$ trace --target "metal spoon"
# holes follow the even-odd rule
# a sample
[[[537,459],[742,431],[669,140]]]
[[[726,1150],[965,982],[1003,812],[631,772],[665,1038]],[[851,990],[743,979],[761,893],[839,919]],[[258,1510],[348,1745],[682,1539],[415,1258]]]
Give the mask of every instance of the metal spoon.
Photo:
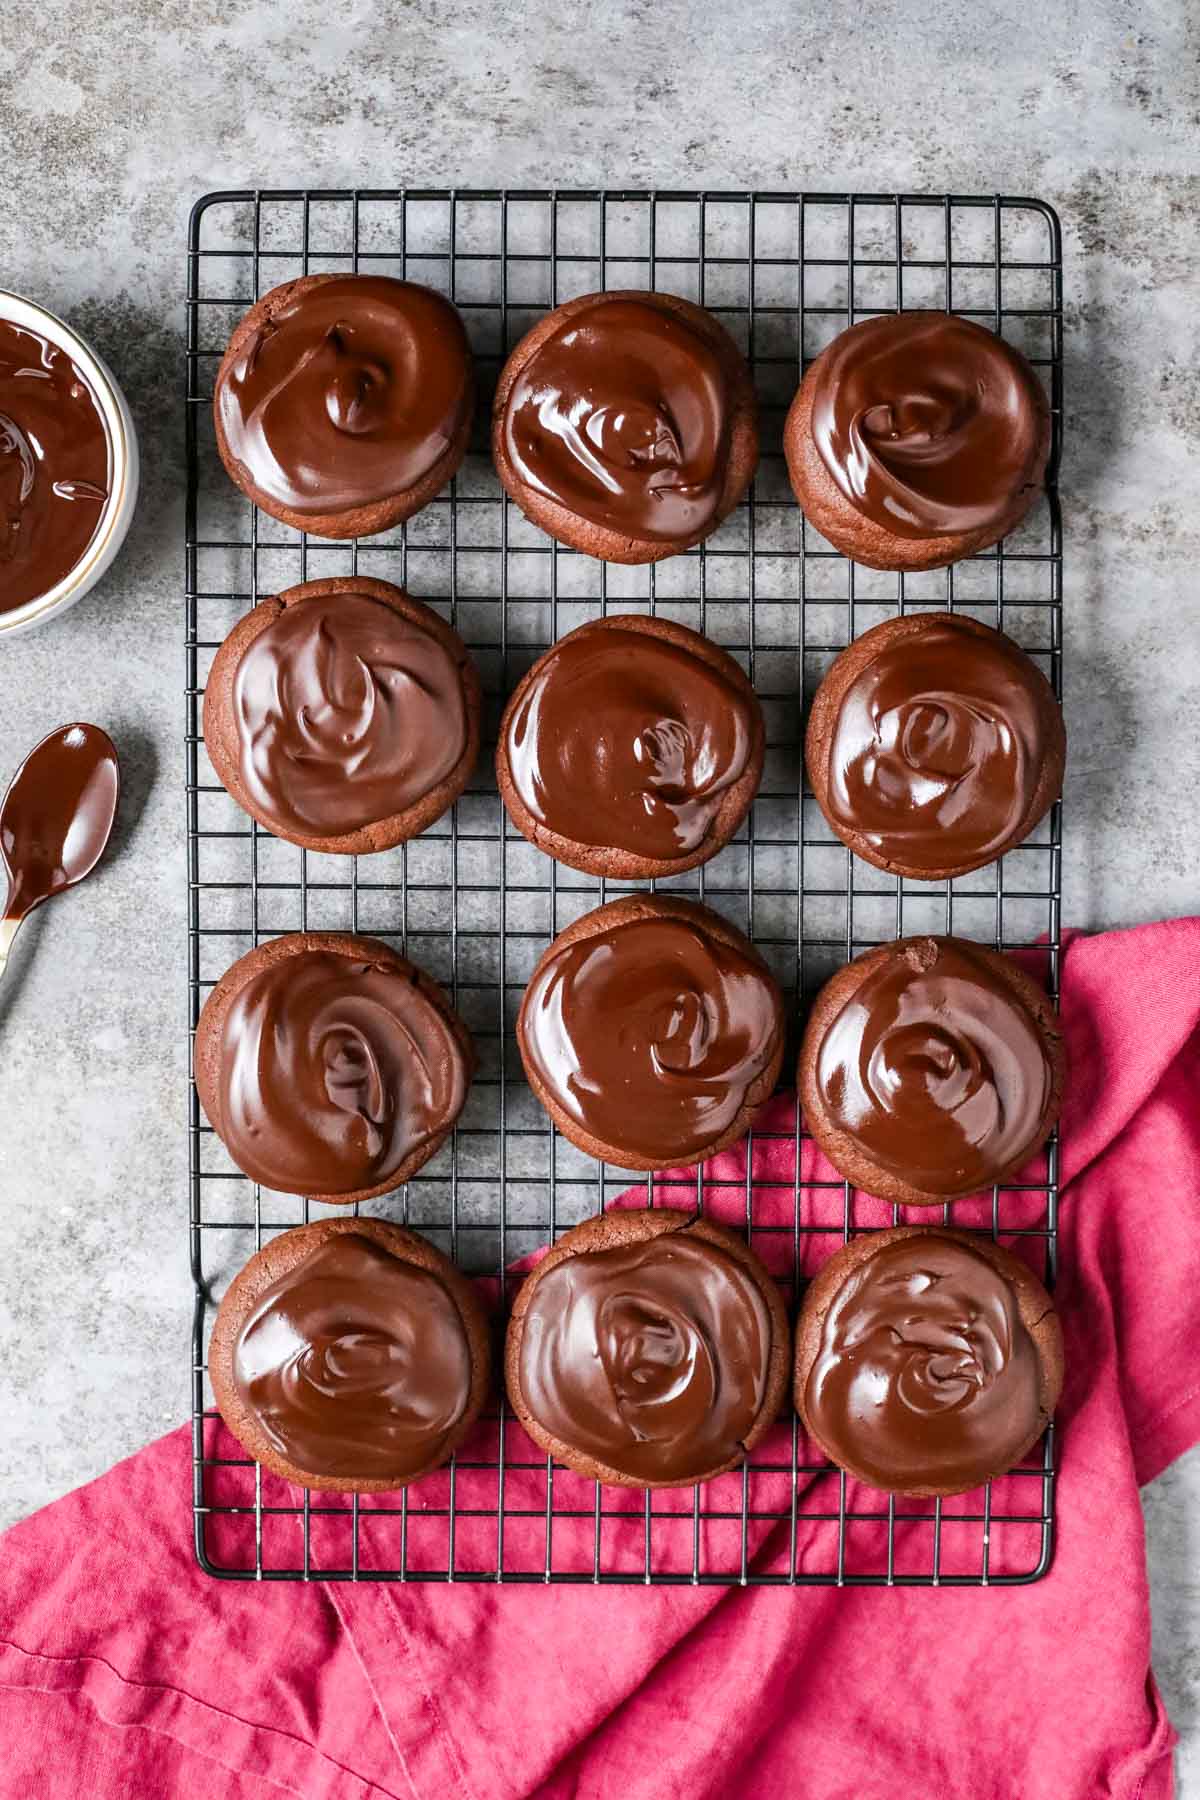
[[[82,881],[92,872],[109,842],[121,787],[117,753],[108,735],[95,725],[75,722],[54,732],[32,750],[13,778],[0,807],[0,855],[9,877],[8,894],[0,924],[0,976],[4,973],[12,943],[23,920],[42,902]]]

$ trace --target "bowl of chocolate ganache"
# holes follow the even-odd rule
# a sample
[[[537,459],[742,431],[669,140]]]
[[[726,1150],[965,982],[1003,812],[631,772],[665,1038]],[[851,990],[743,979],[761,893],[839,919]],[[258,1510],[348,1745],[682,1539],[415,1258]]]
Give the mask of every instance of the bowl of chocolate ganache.
[[[0,640],[32,628],[65,611],[94,586],[118,554],[133,516],[139,485],[139,454],[133,420],[122,392],[101,358],[66,323],[32,302],[0,291]]]

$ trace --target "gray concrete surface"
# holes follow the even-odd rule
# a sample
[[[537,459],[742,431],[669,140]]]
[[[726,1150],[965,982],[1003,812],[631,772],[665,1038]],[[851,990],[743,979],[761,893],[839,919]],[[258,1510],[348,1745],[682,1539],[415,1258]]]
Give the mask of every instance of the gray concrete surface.
[[[0,279],[82,325],[118,372],[137,411],[145,458],[144,499],[127,552],[104,586],[67,619],[0,654],[0,774],[49,728],[74,715],[103,719],[124,750],[128,794],[117,852],[100,879],[26,928],[0,996],[0,1521],[13,1519],[89,1477],[184,1416],[188,1287],[184,1253],[181,424],[180,385],[184,221],[194,196],[216,186],[362,183],[755,185],[1035,193],[1061,209],[1067,241],[1067,712],[1072,737],[1065,919],[1094,928],[1193,910],[1200,904],[1195,838],[1200,752],[1200,289],[1200,99],[1198,13],[1183,0],[1069,0],[1041,9],[1007,0],[829,0],[819,7],[604,0],[586,9],[486,0],[466,4],[227,0],[14,0],[0,35]],[[1159,1678],[1182,1734],[1181,1792],[1200,1796],[1200,1574],[1195,1551],[1200,1459],[1193,1454],[1146,1495]]]

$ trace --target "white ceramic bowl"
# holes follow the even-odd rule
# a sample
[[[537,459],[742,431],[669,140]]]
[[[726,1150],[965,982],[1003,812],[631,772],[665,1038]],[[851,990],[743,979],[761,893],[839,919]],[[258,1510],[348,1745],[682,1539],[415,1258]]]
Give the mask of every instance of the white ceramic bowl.
[[[0,642],[60,615],[91,589],[114,560],[124,542],[133,516],[139,487],[139,453],[134,425],[127,402],[107,366],[77,333],[50,312],[18,296],[0,290],[0,319],[45,336],[70,357],[88,380],[103,415],[108,432],[112,462],[109,497],[87,551],[67,576],[52,589],[19,607],[0,613]]]

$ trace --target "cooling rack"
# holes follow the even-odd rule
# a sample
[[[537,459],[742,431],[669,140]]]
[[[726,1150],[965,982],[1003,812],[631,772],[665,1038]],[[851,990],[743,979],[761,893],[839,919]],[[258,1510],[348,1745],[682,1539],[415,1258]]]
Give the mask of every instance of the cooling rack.
[[[1061,525],[1055,484],[1062,428],[1062,259],[1059,220],[1040,200],[963,195],[413,190],[220,192],[200,199],[190,220],[186,321],[186,723],[189,1025],[228,964],[265,937],[296,929],[359,929],[392,941],[449,987],[476,1040],[481,1068],[452,1142],[404,1189],[363,1209],[419,1229],[489,1285],[500,1318],[526,1255],[631,1187],[629,1173],[595,1164],[555,1134],[525,1084],[512,1032],[523,985],[551,935],[628,885],[561,869],[507,825],[487,755],[454,811],[410,845],[360,860],[308,853],[274,839],[242,814],[215,780],[200,735],[203,685],[215,648],[258,599],[301,580],[359,572],[394,580],[444,612],[470,645],[486,689],[491,743],[504,698],[548,642],[604,611],[649,611],[700,629],[741,659],[763,702],[769,741],[761,794],[738,837],[705,867],[660,886],[696,894],[752,936],[799,1014],[814,989],[850,955],[911,932],[953,932],[1034,958],[1058,998],[1062,812],[1057,804],[1034,838],[992,867],[950,882],[902,882],[855,860],[830,834],[802,780],[802,705],[837,652],[872,624],[906,610],[959,609],[1016,637],[1061,692]],[[546,1462],[500,1402],[448,1469],[382,1500],[301,1493],[248,1462],[215,1415],[204,1362],[214,1309],[233,1274],[272,1234],[309,1219],[307,1202],[263,1191],[233,1168],[189,1091],[194,1543],[201,1567],[220,1578],[767,1585],[1005,1585],[1038,1580],[1051,1564],[1054,1524],[1054,1430],[1018,1470],[957,1501],[889,1499],[830,1468],[794,1418],[776,1427],[743,1470],[698,1489],[644,1495],[595,1485]],[[683,293],[721,317],[751,360],[762,409],[763,458],[750,496],[703,547],[646,569],[607,566],[553,544],[505,499],[486,452],[487,398],[505,353],[543,312],[575,294],[620,286]],[[254,511],[220,470],[211,423],[212,376],[234,323],[260,293],[303,272],[353,269],[411,277],[449,294],[466,318],[482,386],[475,442],[451,489],[400,529],[347,546],[305,537]],[[788,489],[781,425],[803,366],[844,326],[871,313],[923,307],[956,310],[997,330],[1027,353],[1046,381],[1055,430],[1045,500],[1003,545],[947,571],[904,576],[856,568],[807,526]],[[791,1098],[779,1097],[745,1149],[683,1186],[655,1175],[635,1184],[644,1203],[701,1206],[744,1229],[789,1296],[853,1233],[940,1214],[888,1207],[821,1176]],[[1017,1247],[1052,1284],[1057,1250],[1057,1143],[1037,1180],[943,1208],[942,1218]]]

